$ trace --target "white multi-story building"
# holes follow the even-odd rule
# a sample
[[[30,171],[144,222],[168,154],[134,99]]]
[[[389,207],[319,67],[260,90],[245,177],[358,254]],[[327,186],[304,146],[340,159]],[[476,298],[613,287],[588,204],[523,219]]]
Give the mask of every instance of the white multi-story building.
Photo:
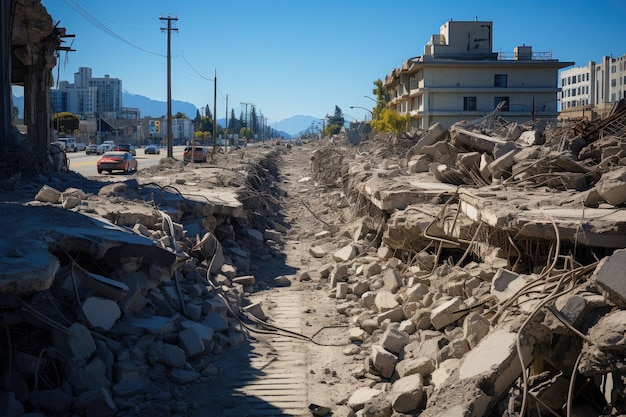
[[[93,116],[97,114],[101,117],[114,118],[122,117],[122,80],[115,78],[110,78],[108,74],[101,78],[93,78],[91,68],[85,67],[80,67],[78,72],[74,74],[74,83],[72,84],[66,81],[59,82],[59,88],[51,90],[51,98],[54,112],[67,111],[83,117]]]
[[[559,70],[573,64],[552,59],[551,53],[533,52],[531,46],[517,46],[511,54],[493,52],[493,26],[491,21],[448,21],[440,27],[440,34],[434,34],[425,46],[423,55],[409,59],[385,77],[384,85],[391,98],[389,107],[397,112],[411,115],[411,128],[426,130],[436,122],[447,128],[459,120],[471,120],[492,112],[499,106],[501,115],[509,120],[522,122],[537,118],[554,118],[558,116]]]
[[[613,103],[626,98],[626,54],[619,57],[604,56],[599,63],[590,60],[587,65],[561,71],[561,84],[562,88],[561,99],[562,106],[561,117],[566,118],[574,118],[587,117],[591,119],[602,116],[609,110]]]

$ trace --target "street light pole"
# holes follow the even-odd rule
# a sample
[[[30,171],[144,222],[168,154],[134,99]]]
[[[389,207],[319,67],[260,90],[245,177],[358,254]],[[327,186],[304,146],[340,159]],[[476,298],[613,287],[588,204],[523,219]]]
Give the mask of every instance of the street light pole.
[[[356,106],[350,106],[351,109],[357,108],[362,109],[368,111],[371,115],[373,120],[373,111],[368,109],[364,107]]]

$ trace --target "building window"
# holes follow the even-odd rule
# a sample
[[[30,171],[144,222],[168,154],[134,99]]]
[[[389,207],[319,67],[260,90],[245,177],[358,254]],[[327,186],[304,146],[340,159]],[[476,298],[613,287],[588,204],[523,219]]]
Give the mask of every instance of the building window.
[[[616,87],[616,81],[617,80],[613,79],[611,81],[611,87]]]
[[[494,87],[507,87],[508,80],[506,79],[508,78],[507,74],[495,74],[494,77]]]
[[[501,96],[497,97],[494,97],[494,109],[502,102],[504,102],[501,108],[499,109],[502,111],[508,112],[509,110],[509,97],[506,97]]]
[[[463,110],[466,111],[476,111],[477,107],[476,106],[476,97],[474,96],[465,96],[464,99]]]

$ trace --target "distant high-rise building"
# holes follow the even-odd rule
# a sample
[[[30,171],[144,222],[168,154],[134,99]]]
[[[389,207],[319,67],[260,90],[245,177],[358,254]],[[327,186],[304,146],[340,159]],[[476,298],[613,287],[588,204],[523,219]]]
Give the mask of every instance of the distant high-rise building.
[[[609,56],[603,56],[600,62],[589,61],[586,65],[565,70],[561,72],[561,85],[562,89],[561,96],[561,118],[574,118],[587,117],[591,119],[603,116],[615,102],[626,98],[626,54],[616,58]]]
[[[122,81],[117,78],[111,78],[108,74],[101,78],[96,78],[92,77],[92,69],[87,67],[80,67],[78,71],[74,75],[74,83],[72,84],[66,81],[59,82],[58,89],[51,89],[52,104],[54,112],[68,111],[84,118],[93,117],[97,115],[101,117],[116,118],[122,117]]]

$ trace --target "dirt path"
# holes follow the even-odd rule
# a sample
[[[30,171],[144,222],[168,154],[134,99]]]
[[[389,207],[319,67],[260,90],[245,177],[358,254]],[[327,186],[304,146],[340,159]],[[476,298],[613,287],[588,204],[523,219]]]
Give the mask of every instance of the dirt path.
[[[310,157],[315,147],[311,144],[296,147],[282,156],[280,163],[280,188],[287,193],[281,201],[281,214],[289,229],[278,246],[283,257],[252,257],[254,273],[260,288],[266,288],[250,295],[250,303],[260,303],[270,323],[283,329],[312,338],[307,341],[300,337],[252,332],[244,343],[215,358],[213,374],[204,382],[194,387],[194,417],[211,416],[310,416],[310,404],[331,408],[333,416],[349,415],[347,407],[342,405],[354,389],[354,379],[350,375],[352,369],[364,362],[362,356],[343,353],[350,345],[348,338],[348,317],[337,313],[328,280],[321,277],[320,272],[326,264],[333,262],[329,254],[323,258],[315,258],[308,253],[312,245],[323,246],[330,255],[337,247],[338,238],[315,236],[330,226],[339,230],[343,215],[329,210],[327,206],[329,190],[316,185],[310,177]],[[285,287],[274,287],[274,279],[280,276],[288,277],[292,285]]]

